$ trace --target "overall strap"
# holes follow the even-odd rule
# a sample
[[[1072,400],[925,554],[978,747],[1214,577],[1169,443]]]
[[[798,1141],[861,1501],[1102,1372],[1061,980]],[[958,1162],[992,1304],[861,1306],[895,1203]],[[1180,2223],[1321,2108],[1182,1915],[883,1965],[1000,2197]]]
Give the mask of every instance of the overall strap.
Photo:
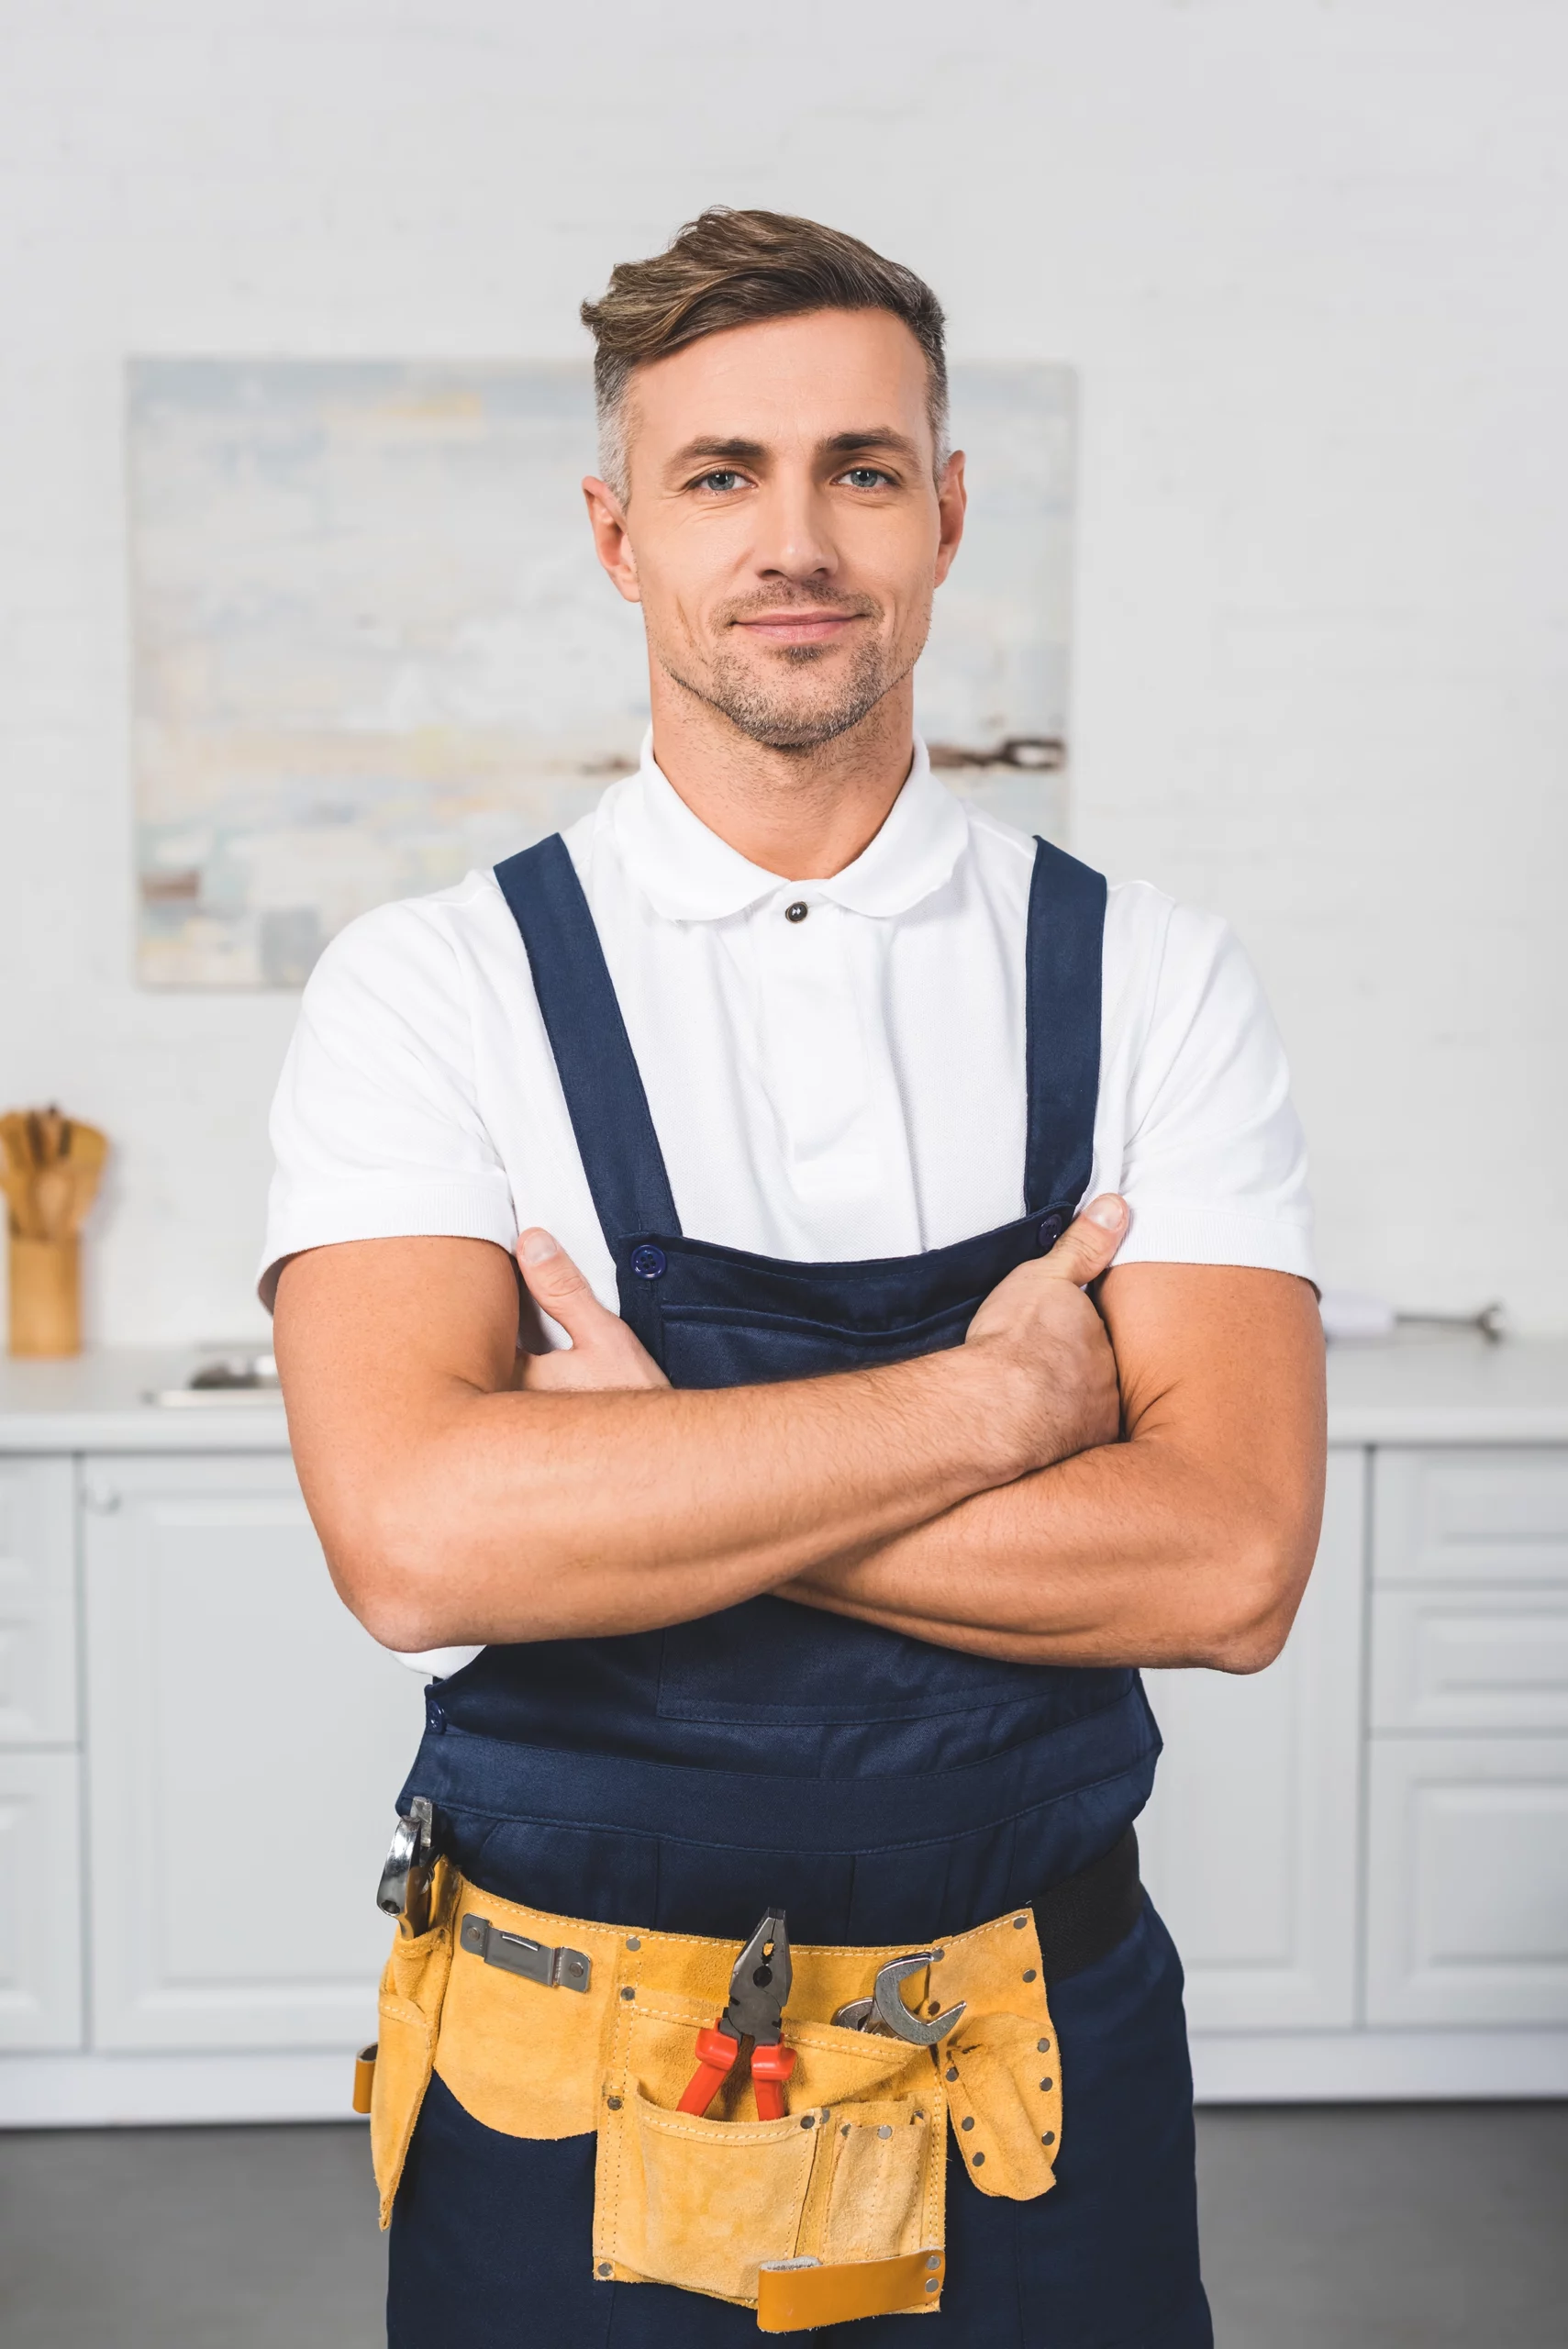
[[[564,841],[557,833],[495,866],[495,876],[519,930],[592,1197],[608,1247],[632,1234],[657,1232],[677,1237],[682,1231],[648,1101],[595,926]]]
[[[1029,1106],[1025,1166],[1026,1212],[1036,1215],[1051,1207],[1070,1214],[1089,1185],[1100,1068],[1103,940],[1107,891],[1104,877],[1047,841],[1039,838],[1030,890],[1026,955],[1026,1028]]]

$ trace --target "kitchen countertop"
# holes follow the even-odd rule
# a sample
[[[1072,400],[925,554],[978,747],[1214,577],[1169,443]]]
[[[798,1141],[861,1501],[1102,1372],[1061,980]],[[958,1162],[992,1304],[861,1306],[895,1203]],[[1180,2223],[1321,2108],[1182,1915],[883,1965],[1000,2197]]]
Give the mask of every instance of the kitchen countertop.
[[[1329,1438],[1340,1444],[1451,1442],[1496,1443],[1568,1442],[1568,1337],[1510,1339],[1493,1346],[1475,1337],[1456,1337],[1335,1344],[1329,1353]],[[172,1408],[146,1402],[148,1393],[182,1384],[198,1362],[225,1348],[105,1349],[64,1362],[0,1361],[0,1453],[95,1452],[274,1452],[287,1448],[286,1427],[282,1404],[273,1397],[250,1397]]]

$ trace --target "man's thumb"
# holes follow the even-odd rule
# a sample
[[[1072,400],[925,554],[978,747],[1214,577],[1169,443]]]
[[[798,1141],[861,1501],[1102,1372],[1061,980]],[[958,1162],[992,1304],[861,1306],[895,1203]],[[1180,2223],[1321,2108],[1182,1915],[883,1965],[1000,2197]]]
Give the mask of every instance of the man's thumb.
[[[1083,1287],[1107,1268],[1129,1227],[1129,1213],[1126,1201],[1116,1194],[1104,1194],[1093,1200],[1062,1236],[1044,1261],[1044,1270]]]
[[[604,1309],[598,1304],[584,1275],[550,1233],[535,1226],[520,1235],[516,1252],[526,1286],[537,1303],[576,1340]]]

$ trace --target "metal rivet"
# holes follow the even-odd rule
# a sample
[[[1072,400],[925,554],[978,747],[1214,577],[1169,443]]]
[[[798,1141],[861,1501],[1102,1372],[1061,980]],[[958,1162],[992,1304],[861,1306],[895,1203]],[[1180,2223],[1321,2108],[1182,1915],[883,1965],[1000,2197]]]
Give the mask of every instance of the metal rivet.
[[[801,2117],[799,2125],[802,2129],[810,2130],[815,2124],[816,2115],[808,2113]]]
[[[844,2124],[841,2128],[840,2132],[841,2136],[847,2138],[851,2132],[850,2124]]]
[[[1025,1970],[1022,1977],[1025,1982],[1033,1982],[1037,1977],[1036,1969],[1030,1968]]]
[[[617,2111],[621,2110],[623,2101],[619,2096],[610,2095],[606,2099],[609,2110]]]
[[[950,2065],[946,2070],[945,2076],[948,2082],[955,2082],[959,2076],[958,2067]]]
[[[601,2262],[596,2268],[596,2275],[601,2278],[607,2278],[612,2276],[613,2270],[611,2263],[607,2262]]]
[[[1049,2037],[1040,2039],[1037,2043],[1037,2051],[1041,2053],[1048,2052],[1051,2044]]]
[[[927,2281],[925,2288],[928,2293],[935,2293],[940,2289],[939,2282],[934,2279]]]
[[[621,1998],[626,2001],[630,2001],[635,1998],[636,1993],[634,1987],[628,1986],[621,1988],[620,1995]]]
[[[972,2115],[964,2117],[961,2123],[962,2129],[965,2132],[973,2131],[975,2125],[974,2117]]]
[[[1055,2142],[1055,2133],[1052,2130],[1042,2132],[1040,2143],[1045,2145],[1049,2145]]]
[[[878,2132],[879,2139],[886,2140],[891,2138],[893,2132],[891,2124],[879,2124]]]
[[[797,924],[806,918],[809,909],[806,902],[797,900],[790,904],[785,909],[785,918],[792,923]]]
[[[984,2152],[976,2152],[972,2157],[972,2165],[977,2166],[983,2165],[985,2158]]]
[[[627,1936],[626,1944],[627,1949],[633,1952],[639,1951],[641,1945],[640,1937],[636,1934]]]
[[[940,2267],[940,2254],[933,2254],[928,2257],[928,2269],[934,2271]]]
[[[1023,1930],[1028,1922],[1026,1916],[1020,1915],[1013,1920],[1014,1930]]]
[[[1052,2076],[1046,2076],[1040,2081],[1040,2087],[1042,2092],[1049,2092],[1054,2086],[1054,2081]]]
[[[936,2015],[941,2011],[941,1999],[934,1998],[929,2002],[927,2010],[929,2015]]]

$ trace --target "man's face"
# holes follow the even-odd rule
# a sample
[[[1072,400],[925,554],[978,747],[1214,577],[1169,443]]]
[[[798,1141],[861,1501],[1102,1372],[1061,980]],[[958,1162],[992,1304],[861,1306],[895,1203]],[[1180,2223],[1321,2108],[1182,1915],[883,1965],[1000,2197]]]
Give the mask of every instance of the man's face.
[[[940,488],[935,480],[925,357],[910,330],[888,312],[828,310],[717,332],[634,373],[628,396],[629,497],[623,510],[596,482],[589,491],[601,557],[624,595],[642,604],[651,662],[673,681],[722,713],[752,740],[781,750],[808,750],[852,728],[911,670],[928,637],[933,590],[946,574],[962,526],[962,458],[952,459]]]

